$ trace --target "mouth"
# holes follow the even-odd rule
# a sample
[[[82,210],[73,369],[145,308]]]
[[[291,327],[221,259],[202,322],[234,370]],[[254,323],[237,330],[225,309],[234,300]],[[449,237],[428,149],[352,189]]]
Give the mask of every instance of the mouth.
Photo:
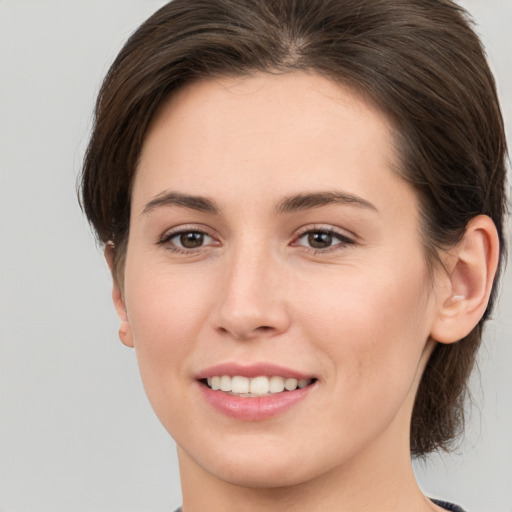
[[[306,388],[316,382],[316,378],[300,379],[275,375],[269,376],[262,375],[251,378],[239,375],[230,376],[228,375],[216,375],[199,380],[201,383],[213,391],[220,391],[229,395],[247,398],[254,398],[270,396],[287,393]]]
[[[224,416],[245,422],[262,421],[280,416],[297,407],[318,390],[318,380],[315,376],[302,373],[293,369],[266,362],[243,364],[232,362],[225,362],[203,370],[195,376],[201,395],[207,403]]]

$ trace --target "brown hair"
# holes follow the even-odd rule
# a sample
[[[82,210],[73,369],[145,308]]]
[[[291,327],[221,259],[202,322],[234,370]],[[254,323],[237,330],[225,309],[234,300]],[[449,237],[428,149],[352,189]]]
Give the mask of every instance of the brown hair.
[[[94,127],[84,163],[81,190],[82,205],[101,242],[115,244],[117,275],[122,281],[123,262],[128,238],[131,188],[146,130],[156,111],[174,90],[203,77],[247,75],[254,72],[280,73],[296,70],[313,70],[364,95],[380,107],[394,124],[401,166],[398,172],[415,187],[420,198],[426,259],[431,269],[440,250],[458,243],[470,219],[481,213],[491,217],[497,228],[503,249],[503,231],[506,141],[495,85],[480,43],[464,11],[450,0],[174,0],[157,11],[130,37],[106,75],[97,101]],[[411,453],[421,456],[437,448],[448,448],[463,426],[463,406],[467,383],[481,338],[483,324],[491,310],[497,283],[483,319],[466,338],[452,345],[437,344],[419,385],[411,425]]]

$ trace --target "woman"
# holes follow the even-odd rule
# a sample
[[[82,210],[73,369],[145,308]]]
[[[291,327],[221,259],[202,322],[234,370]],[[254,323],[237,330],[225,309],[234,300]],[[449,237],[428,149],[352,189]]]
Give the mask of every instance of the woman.
[[[94,128],[85,160],[82,185],[82,205],[104,248],[114,279],[113,298],[121,323],[119,334],[124,344],[135,348],[145,389],[155,412],[178,445],[184,511],[276,510],[397,511],[462,510],[456,506],[427,499],[417,487],[409,459],[449,445],[460,431],[465,387],[493,300],[503,245],[505,138],[494,82],[479,42],[460,8],[448,0],[173,0],[144,23],[127,42],[108,73],[98,98]]]

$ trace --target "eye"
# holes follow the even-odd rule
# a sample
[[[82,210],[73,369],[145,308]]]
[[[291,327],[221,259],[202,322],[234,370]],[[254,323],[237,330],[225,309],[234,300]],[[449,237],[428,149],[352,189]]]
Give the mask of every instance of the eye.
[[[216,245],[215,240],[210,236],[204,232],[197,230],[181,230],[165,234],[160,243],[170,246],[170,249],[178,252],[185,252],[190,251],[211,245]]]
[[[342,234],[329,229],[312,229],[301,233],[294,244],[318,251],[326,251],[330,249],[341,248],[347,245],[354,243],[354,240]]]

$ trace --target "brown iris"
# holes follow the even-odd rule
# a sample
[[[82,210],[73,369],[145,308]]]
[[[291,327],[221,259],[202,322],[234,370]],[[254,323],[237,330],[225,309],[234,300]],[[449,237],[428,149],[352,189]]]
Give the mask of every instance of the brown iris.
[[[332,234],[325,232],[312,232],[308,234],[308,242],[311,247],[317,249],[323,249],[331,246],[333,239]]]
[[[204,234],[199,232],[184,232],[186,233],[181,233],[179,239],[182,246],[187,249],[192,249],[197,248],[202,246],[204,242]]]

